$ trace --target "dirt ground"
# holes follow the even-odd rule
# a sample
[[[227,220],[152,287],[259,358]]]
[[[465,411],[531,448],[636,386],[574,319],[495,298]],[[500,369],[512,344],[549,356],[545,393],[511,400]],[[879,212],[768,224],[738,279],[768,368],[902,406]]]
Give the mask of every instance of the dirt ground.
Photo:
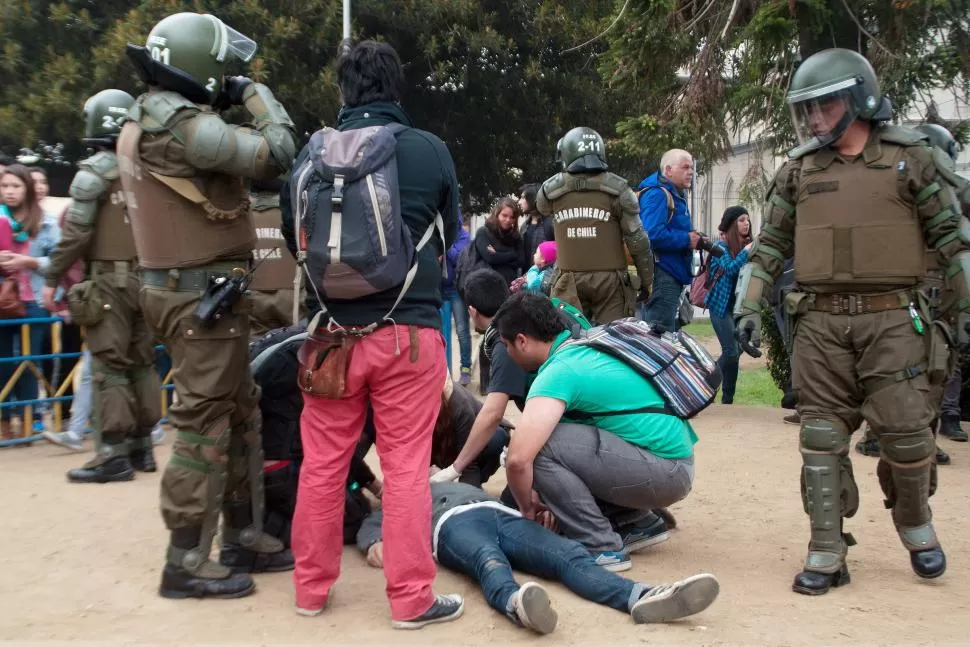
[[[546,644],[746,644],[757,645],[965,643],[970,640],[970,567],[967,560],[970,530],[970,446],[944,441],[955,464],[941,469],[941,490],[932,500],[938,531],[951,563],[944,578],[922,582],[913,574],[881,502],[872,459],[853,454],[862,497],[861,511],[847,525],[860,543],[848,554],[853,583],[817,599],[796,595],[788,588],[803,559],[808,527],[798,497],[796,428],[782,424],[782,409],[714,406],[697,420],[697,476],[693,493],[673,509],[680,524],[668,541],[636,554],[629,577],[656,584],[706,570],[721,580],[721,596],[706,612],[670,625],[634,625],[630,617],[583,600],[556,584],[548,585],[561,618],[556,634],[540,639]],[[27,448],[0,450],[0,517],[5,521],[0,540],[0,639],[19,643],[62,642],[199,645],[365,644],[390,643],[432,645],[527,643],[540,638],[514,626],[487,607],[477,585],[460,576],[440,569],[435,590],[462,593],[466,600],[465,616],[456,622],[407,633],[390,629],[381,571],[369,568],[355,550],[347,547],[330,608],[321,616],[307,619],[293,613],[291,575],[286,573],[257,576],[258,591],[249,598],[226,601],[168,601],[155,595],[167,537],[157,510],[160,471],[121,485],[68,485],[63,473],[86,458],[46,444]],[[497,493],[504,483],[501,471],[486,487]],[[168,459],[169,442],[157,452],[162,465]]]

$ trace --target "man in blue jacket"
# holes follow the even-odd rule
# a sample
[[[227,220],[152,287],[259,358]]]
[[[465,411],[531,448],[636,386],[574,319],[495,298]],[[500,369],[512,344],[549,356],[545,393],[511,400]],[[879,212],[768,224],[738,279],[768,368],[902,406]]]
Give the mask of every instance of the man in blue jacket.
[[[458,235],[446,255],[447,271],[442,283],[443,302],[451,304],[451,313],[459,343],[460,363],[460,384],[467,387],[471,381],[471,340],[468,311],[459,292],[455,283],[457,262],[460,254],[470,243],[470,236],[463,224],[458,229]],[[461,215],[459,211],[459,219],[461,223]]]
[[[655,322],[672,331],[677,328],[677,313],[683,288],[692,281],[692,250],[696,249],[701,237],[694,231],[684,192],[692,185],[694,166],[691,154],[684,150],[671,149],[662,156],[660,170],[644,179],[638,188],[641,221],[651,243],[656,265],[653,280],[653,291],[649,300],[639,306],[639,316],[642,320]]]

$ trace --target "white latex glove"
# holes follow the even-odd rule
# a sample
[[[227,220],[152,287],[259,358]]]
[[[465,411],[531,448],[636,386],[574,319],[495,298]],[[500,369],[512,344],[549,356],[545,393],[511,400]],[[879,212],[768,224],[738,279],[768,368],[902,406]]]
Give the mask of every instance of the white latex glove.
[[[500,455],[500,466],[505,468],[508,454],[508,446],[505,446],[502,451]]]
[[[452,464],[444,469],[439,471],[430,477],[430,482],[435,483],[452,482],[458,480],[462,473],[456,470]]]

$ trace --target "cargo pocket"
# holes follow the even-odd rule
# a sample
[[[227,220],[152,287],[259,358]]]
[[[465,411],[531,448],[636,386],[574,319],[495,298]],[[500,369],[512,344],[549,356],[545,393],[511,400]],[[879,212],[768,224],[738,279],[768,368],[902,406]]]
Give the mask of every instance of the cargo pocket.
[[[953,337],[948,325],[944,322],[937,320],[931,324],[928,343],[927,374],[930,385],[939,386],[944,384],[949,376],[955,368],[957,356]]]
[[[195,316],[181,318],[178,323],[178,336],[173,342],[178,345],[181,357],[177,380],[194,394],[208,401],[216,400],[231,401],[241,380],[237,341],[243,334],[244,330],[240,316],[227,316],[210,327],[203,327]]]
[[[68,309],[75,324],[85,327],[92,327],[97,325],[104,317],[106,305],[99,289],[93,280],[86,280],[75,284],[68,291],[66,297]]]

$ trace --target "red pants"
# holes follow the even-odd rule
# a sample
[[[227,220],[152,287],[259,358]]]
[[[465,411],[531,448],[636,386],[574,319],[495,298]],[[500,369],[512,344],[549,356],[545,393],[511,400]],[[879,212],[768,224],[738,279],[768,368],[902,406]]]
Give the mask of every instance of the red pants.
[[[437,329],[418,328],[419,352],[417,362],[411,363],[408,326],[387,325],[364,338],[353,349],[349,362],[345,398],[336,401],[304,393],[301,434],[304,456],[292,529],[292,549],[295,559],[294,581],[298,608],[322,609],[339,574],[343,535],[344,493],[351,457],[362,432],[368,401],[373,406],[377,449],[384,480],[382,499],[383,514],[383,554],[386,590],[394,620],[410,620],[423,614],[435,601],[430,587],[437,573],[431,551],[431,505],[429,470],[433,429],[441,404],[441,394],[446,373],[443,339]]]

